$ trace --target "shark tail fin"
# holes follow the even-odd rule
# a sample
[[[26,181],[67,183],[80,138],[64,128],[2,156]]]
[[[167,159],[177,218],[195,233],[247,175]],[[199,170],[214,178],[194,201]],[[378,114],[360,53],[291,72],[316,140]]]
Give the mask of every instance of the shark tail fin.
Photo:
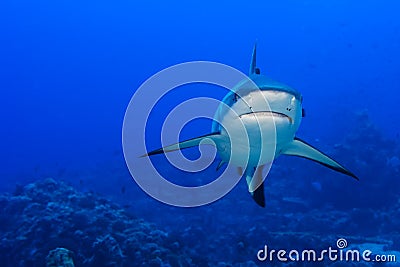
[[[252,56],[251,62],[250,66],[249,75],[260,74],[260,70],[261,69],[257,68],[256,63],[256,57],[257,45],[257,41],[254,45]]]
[[[288,155],[292,155],[301,157],[309,159],[319,163],[327,167],[336,171],[352,177],[359,181],[358,176],[356,176],[337,162],[315,148],[298,138],[295,138],[293,142],[283,151],[283,154]]]
[[[244,175],[246,177],[246,181],[248,185],[248,189],[254,200],[259,206],[264,207],[265,207],[264,183],[264,178],[262,173],[264,165],[262,165],[257,167],[248,168],[245,170]]]
[[[197,146],[202,142],[202,144],[204,144],[215,145],[215,141],[220,137],[220,133],[213,133],[194,138],[184,141],[177,143],[161,148],[152,151],[139,157],[145,157],[154,155],[159,154],[161,154],[178,150],[192,147]]]
[[[264,182],[262,182],[262,184],[253,192],[252,196],[254,200],[259,206],[264,207],[265,207],[265,199],[264,186]]]

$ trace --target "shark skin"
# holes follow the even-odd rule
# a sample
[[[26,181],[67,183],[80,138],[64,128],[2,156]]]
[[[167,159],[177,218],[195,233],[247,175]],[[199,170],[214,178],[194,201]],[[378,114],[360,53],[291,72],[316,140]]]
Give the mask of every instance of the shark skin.
[[[305,112],[302,106],[302,95],[296,90],[284,84],[270,79],[262,74],[256,64],[256,55],[257,49],[255,44],[253,51],[248,78],[259,88],[255,90],[243,90],[250,87],[246,81],[239,84],[225,96],[216,112],[212,126],[211,133],[206,135],[184,141],[149,152],[142,156],[150,156],[196,146],[203,144],[214,145],[221,160],[218,165],[217,170],[228,162],[238,167],[239,174],[246,178],[249,192],[259,206],[265,207],[263,168],[281,155],[297,156],[311,160],[329,168],[358,180],[355,175],[333,159],[295,136]],[[240,127],[245,127],[247,139],[236,132],[240,132]],[[272,158],[269,154],[274,151]]]

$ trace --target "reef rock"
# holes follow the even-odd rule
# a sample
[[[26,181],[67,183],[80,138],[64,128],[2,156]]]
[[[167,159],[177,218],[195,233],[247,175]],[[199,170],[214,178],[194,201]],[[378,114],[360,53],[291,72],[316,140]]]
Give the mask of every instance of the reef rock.
[[[135,218],[117,205],[92,193],[84,193],[78,192],[72,187],[63,182],[58,182],[52,179],[48,179],[23,186],[19,186],[14,195],[5,194],[0,196],[0,222],[1,226],[0,258],[1,266],[52,266],[61,266],[66,267],[77,266],[93,267],[112,266],[189,266],[190,257],[186,256],[185,249],[175,245],[177,241],[170,238],[167,233],[140,219]]]

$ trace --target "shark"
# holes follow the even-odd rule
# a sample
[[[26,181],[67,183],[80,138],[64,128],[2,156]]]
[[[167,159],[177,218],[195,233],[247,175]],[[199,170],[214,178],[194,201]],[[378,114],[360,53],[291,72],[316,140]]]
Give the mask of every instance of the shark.
[[[215,114],[210,133],[151,151],[142,156],[151,156],[206,144],[215,146],[218,155],[221,159],[217,167],[217,171],[225,164],[229,162],[238,168],[239,175],[245,177],[250,195],[259,206],[265,207],[264,179],[263,169],[271,165],[276,158],[282,155],[296,156],[316,162],[335,171],[359,180],[359,178],[335,160],[311,145],[296,136],[298,130],[305,113],[302,105],[303,97],[301,93],[290,86],[274,80],[262,74],[256,63],[257,53],[257,43],[253,49],[249,71],[247,80],[239,82],[223,99]]]

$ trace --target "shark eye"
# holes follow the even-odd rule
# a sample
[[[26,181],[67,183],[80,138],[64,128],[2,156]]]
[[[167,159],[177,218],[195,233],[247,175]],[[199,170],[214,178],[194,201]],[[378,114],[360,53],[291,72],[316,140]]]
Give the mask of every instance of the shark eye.
[[[233,95],[233,100],[235,104],[238,100],[239,98],[239,97],[236,93]]]

